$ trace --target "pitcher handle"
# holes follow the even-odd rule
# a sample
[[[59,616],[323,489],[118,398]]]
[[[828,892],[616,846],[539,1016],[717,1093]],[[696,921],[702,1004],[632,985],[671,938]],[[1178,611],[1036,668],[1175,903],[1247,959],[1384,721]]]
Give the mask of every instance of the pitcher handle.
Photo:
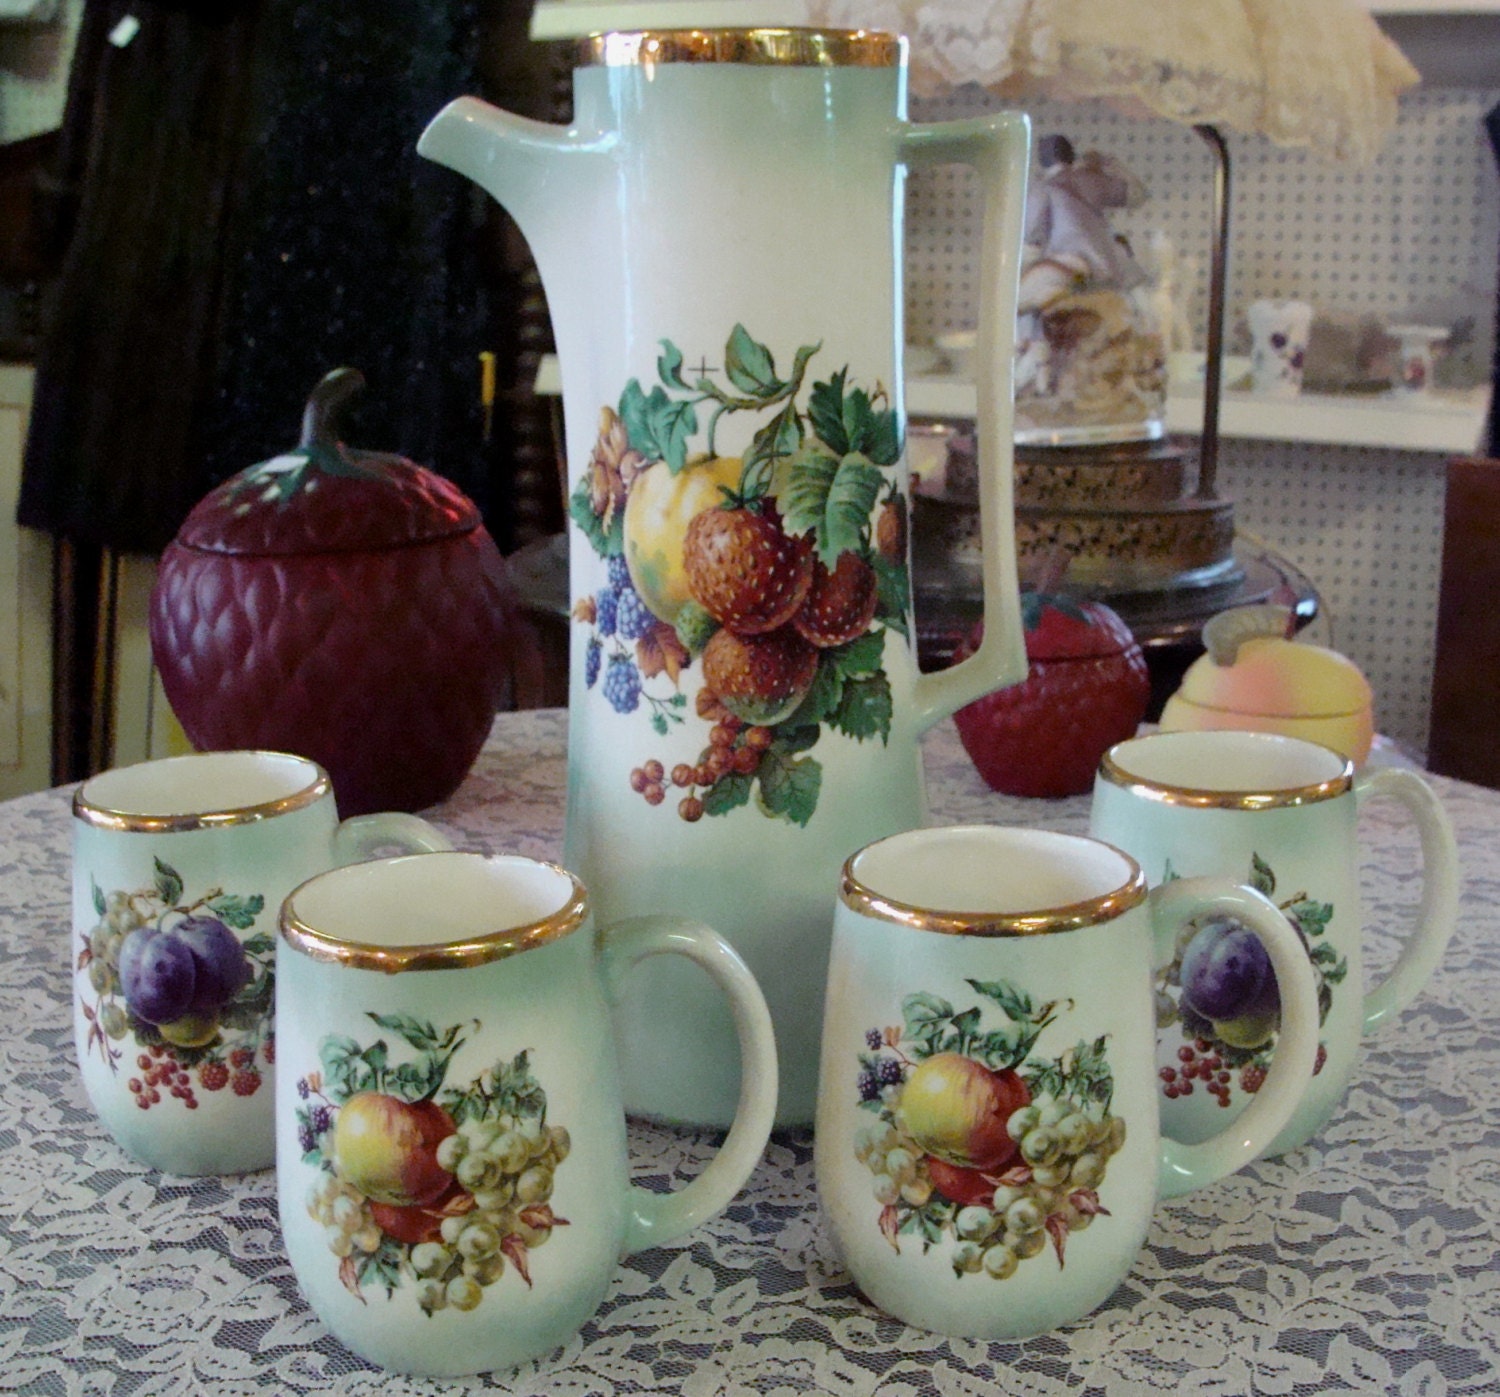
[[[1456,927],[1460,880],[1455,834],[1446,812],[1430,786],[1414,772],[1399,768],[1384,768],[1360,773],[1353,788],[1358,806],[1371,798],[1390,797],[1405,807],[1416,825],[1422,852],[1423,892],[1416,919],[1398,958],[1385,979],[1367,994],[1364,1000],[1363,1032],[1381,1027],[1411,1002],[1434,972]]]
[[[1262,941],[1277,979],[1281,1017],[1276,1046],[1265,1081],[1246,1110],[1222,1130],[1199,1143],[1189,1144],[1166,1137],[1162,1138],[1158,1177],[1159,1198],[1172,1198],[1211,1183],[1249,1164],[1273,1142],[1297,1110],[1311,1082],[1319,1043],[1319,1010],[1312,965],[1297,931],[1275,904],[1257,891],[1222,878],[1200,877],[1174,880],[1153,890],[1150,900],[1153,923],[1167,921],[1175,926],[1204,915],[1230,916],[1246,924]]]
[[[955,122],[903,125],[900,145],[902,157],[910,167],[954,162],[973,166],[980,178],[984,191],[976,382],[984,636],[976,652],[958,665],[918,678],[915,693],[915,722],[920,733],[964,705],[996,689],[1022,681],[1028,669],[1020,611],[1014,528],[1014,330],[1016,323],[1026,187],[1030,158],[1030,120],[1022,113],[1006,112]]]
[[[720,1213],[742,1188],[761,1159],[774,1121],[778,1089],[778,1071],[772,1021],[760,988],[742,958],[724,938],[702,923],[679,917],[645,916],[615,922],[601,937],[605,982],[612,994],[622,976],[643,959],[660,954],[682,955],[704,968],[728,998],[737,1034],[741,1065],[741,1088],[734,1119],[721,1147],[696,1179],[678,1191],[661,1195],[633,1185],[629,1195],[630,1214],[623,1246],[623,1255],[667,1243]]]

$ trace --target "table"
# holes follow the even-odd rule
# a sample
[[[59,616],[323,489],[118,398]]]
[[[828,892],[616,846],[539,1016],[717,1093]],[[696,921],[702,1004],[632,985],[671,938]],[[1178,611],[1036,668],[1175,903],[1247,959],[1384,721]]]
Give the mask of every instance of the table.
[[[1344,1104],[1312,1144],[1159,1209],[1143,1254],[1107,1305],[1080,1323],[1019,1345],[938,1340],[879,1315],[855,1292],[816,1213],[808,1132],[777,1133],[748,1189],[725,1214],[682,1240],[624,1263],[601,1311],[569,1346],[515,1374],[451,1384],[389,1377],[356,1360],[327,1333],[302,1301],[279,1242],[273,1174],[190,1181],[161,1176],[123,1156],[92,1116],[78,1079],[70,1029],[67,908],[70,792],[58,789],[0,804],[0,1393],[35,1394],[407,1394],[485,1390],[561,1397],[629,1392],[735,1397],[814,1393],[938,1397],[1134,1394],[1492,1393],[1500,1389],[1500,825],[1500,792],[1434,779],[1458,829],[1466,876],[1461,924],[1442,970],[1396,1025],[1367,1043]],[[505,714],[464,787],[433,814],[460,846],[556,857],[562,837],[564,712]],[[950,724],[942,724],[924,744],[934,817],[1083,829],[1087,801],[1019,802],[989,793],[970,768]],[[1387,927],[1415,901],[1415,842],[1393,812],[1375,806],[1364,818],[1370,965],[1382,968],[1393,954]],[[716,1133],[631,1125],[637,1181],[660,1187],[692,1175],[713,1150]]]

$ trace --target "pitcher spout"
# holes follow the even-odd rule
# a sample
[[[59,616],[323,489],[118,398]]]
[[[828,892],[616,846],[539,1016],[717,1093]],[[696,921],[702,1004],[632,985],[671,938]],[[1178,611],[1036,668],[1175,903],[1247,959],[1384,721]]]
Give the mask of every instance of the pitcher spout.
[[[602,159],[608,139],[585,138],[576,131],[508,113],[474,97],[461,97],[449,103],[433,118],[417,142],[418,154],[472,179],[512,215],[529,241],[549,210],[566,204],[575,196],[577,179]]]

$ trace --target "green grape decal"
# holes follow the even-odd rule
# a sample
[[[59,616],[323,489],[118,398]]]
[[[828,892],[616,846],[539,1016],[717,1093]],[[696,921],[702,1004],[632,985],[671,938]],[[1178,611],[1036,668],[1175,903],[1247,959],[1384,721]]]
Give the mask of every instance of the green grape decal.
[[[343,1286],[362,1300],[365,1284],[382,1286],[388,1296],[410,1282],[423,1312],[474,1310],[488,1288],[511,1272],[531,1288],[531,1253],[569,1220],[556,1215],[551,1204],[556,1172],[571,1150],[568,1130],[547,1123],[547,1096],[531,1069],[527,1050],[499,1062],[463,1088],[447,1085],[448,1068],[473,1024],[439,1029],[408,1016],[369,1013],[370,1020],[413,1050],[406,1061],[395,1063],[385,1037],[366,1045],[350,1037],[330,1036],[320,1043],[321,1070],[298,1079],[296,1121],[303,1161],[319,1171],[307,1198],[307,1212],[323,1229]]]
[[[955,1275],[979,1274],[1002,1281],[1051,1244],[1059,1267],[1064,1265],[1068,1238],[1109,1213],[1099,1197],[1109,1160],[1124,1145],[1125,1121],[1111,1113],[1114,1085],[1104,1037],[1081,1042],[1055,1060],[1031,1056],[1037,1039],[1064,1006],[1038,1003],[1011,982],[966,981],[988,1003],[959,1010],[940,996],[918,992],[902,1001],[902,1025],[869,1028],[855,1078],[860,1106],[873,1117],[858,1128],[854,1143],[856,1157],[870,1170],[880,1232],[898,1252],[905,1236],[919,1240],[923,1250],[945,1243]],[[986,1009],[998,1008],[1002,1022],[984,1026]]]
[[[893,699],[884,661],[888,633],[910,643],[906,507],[896,471],[904,447],[900,422],[882,387],[871,392],[849,383],[847,366],[805,386],[819,346],[801,346],[783,378],[770,350],[737,324],[724,347],[722,379],[704,361],[689,383],[681,350],[663,340],[656,385],[648,392],[632,378],[615,408],[603,409],[598,439],[570,500],[570,515],[606,566],[600,588],[574,602],[573,620],[586,628],[584,683],[620,715],[645,711],[658,737],[692,721],[707,728],[697,759],[671,767],[649,756],[631,770],[631,787],[653,806],[677,790],[677,813],[689,823],[755,803],[763,814],[805,826],[817,809],[823,768],[812,752],[825,728],[858,741],[889,739]],[[719,456],[715,444],[721,419],[736,413],[754,413],[760,421],[743,456]],[[701,675],[689,712],[688,686]]]

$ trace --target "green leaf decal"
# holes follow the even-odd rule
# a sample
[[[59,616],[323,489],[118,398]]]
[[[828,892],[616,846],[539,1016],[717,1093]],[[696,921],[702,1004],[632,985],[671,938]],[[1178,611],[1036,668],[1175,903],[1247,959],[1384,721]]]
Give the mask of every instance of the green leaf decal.
[[[784,392],[787,385],[776,376],[773,357],[766,347],[753,339],[741,324],[736,324],[725,347],[725,372],[731,383],[744,394],[760,398],[773,398]]]
[[[690,402],[665,402],[657,411],[656,432],[661,455],[674,475],[680,473],[686,464],[688,444],[697,430],[697,414]]]
[[[892,690],[888,679],[882,671],[868,677],[846,681],[837,710],[828,719],[831,726],[856,740],[878,737],[884,742],[888,741],[893,711]]]
[[[608,528],[594,512],[590,499],[587,481],[582,480],[569,499],[569,513],[596,553],[606,558],[623,553],[623,510],[615,510]]]
[[[663,382],[669,386],[687,391],[689,386],[682,377],[683,356],[680,350],[668,339],[661,340],[662,352],[658,357],[658,373]]]
[[[450,1029],[445,1041],[430,1022],[421,1021],[405,1014],[380,1015],[372,1012],[368,1015],[378,1026],[400,1037],[418,1051],[442,1050],[451,1047],[457,1034],[457,1029]]]
[[[872,413],[865,437],[864,453],[878,466],[892,466],[898,461],[902,448],[902,436],[895,413],[891,411],[881,411]]]
[[[850,444],[844,427],[843,392],[846,370],[840,369],[828,382],[816,383],[810,393],[808,413],[817,436],[831,452],[840,457],[850,451]]]
[[[789,532],[810,535],[825,566],[833,568],[843,551],[862,551],[882,482],[880,471],[857,452],[836,459],[815,448],[801,452],[792,462],[788,486],[783,498],[783,515]]]
[[[618,409],[618,414],[624,425],[631,445],[648,457],[660,457],[662,453],[657,448],[653,424],[654,415],[651,403],[637,379],[631,379],[623,390]],[[654,390],[654,394],[665,401],[665,393],[659,388]]]
[[[763,757],[757,770],[760,787],[760,806],[766,813],[788,820],[802,827],[806,826],[815,810],[821,786],[822,764],[810,756],[784,756],[772,747]]]
[[[1308,899],[1298,899],[1283,909],[1289,916],[1294,917],[1306,935],[1310,937],[1324,936],[1334,911],[1332,904]]]
[[[499,1063],[492,1069],[496,1104],[501,1112],[507,1112],[518,1117],[534,1116],[545,1119],[546,1107],[546,1094],[531,1072],[529,1064],[529,1052],[523,1049],[509,1064]]]
[[[1009,981],[988,982],[968,979],[967,983],[980,994],[995,1002],[1010,1019],[1017,1021],[1030,1020],[1033,1014],[1033,1004],[1029,995]]]
[[[885,638],[883,630],[872,630],[854,640],[827,653],[843,674],[849,677],[867,677],[875,674],[881,669]]]
[[[795,454],[802,446],[804,435],[801,418],[790,401],[771,421],[757,431],[745,456],[743,491],[749,498],[759,498],[769,492],[776,463]]]
[[[1248,882],[1251,887],[1269,897],[1274,894],[1276,883],[1275,874],[1266,861],[1258,853],[1252,855],[1251,875]]]
[[[753,782],[751,777],[734,771],[722,777],[702,796],[705,814],[712,816],[724,814],[747,803],[750,797]]]
[[[905,561],[893,562],[878,553],[871,560],[877,578],[877,619],[909,639],[907,618],[911,592],[908,570]]]
[[[931,993],[921,992],[907,996],[902,1003],[903,1022],[906,1036],[925,1042],[939,1037],[953,1017],[954,1007],[949,1001]]]
[[[154,884],[157,897],[169,907],[175,907],[182,896],[184,886],[182,878],[175,869],[157,857],[153,859],[154,867]]]
[[[360,1045],[352,1038],[341,1036],[328,1036],[321,1041],[319,1052],[324,1081],[324,1093],[336,1104],[341,1104],[361,1090],[374,1089],[373,1075],[363,1059]]]
[[[105,895],[97,882],[91,876],[91,893],[93,906],[96,914],[102,918],[106,911]]]
[[[251,927],[264,908],[264,897],[258,893],[247,898],[225,894],[210,899],[206,906],[227,925],[240,931]]]

